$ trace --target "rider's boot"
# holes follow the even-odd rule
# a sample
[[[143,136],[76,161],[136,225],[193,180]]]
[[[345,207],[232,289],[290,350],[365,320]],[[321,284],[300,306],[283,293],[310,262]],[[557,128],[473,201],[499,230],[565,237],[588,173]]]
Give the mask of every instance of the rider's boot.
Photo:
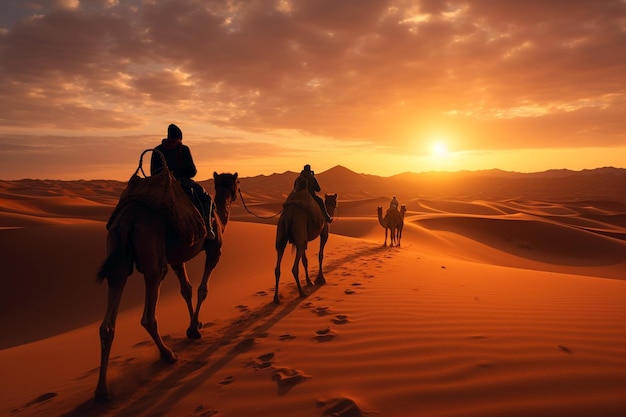
[[[205,221],[207,232],[207,239],[212,240],[216,239],[216,235],[214,231],[212,226],[213,224],[212,220],[213,214],[213,201],[211,197],[205,192],[199,195],[200,200],[203,208],[203,217]]]
[[[332,219],[327,211],[324,203],[319,201],[318,202],[323,215],[327,223],[332,223],[333,219]]]

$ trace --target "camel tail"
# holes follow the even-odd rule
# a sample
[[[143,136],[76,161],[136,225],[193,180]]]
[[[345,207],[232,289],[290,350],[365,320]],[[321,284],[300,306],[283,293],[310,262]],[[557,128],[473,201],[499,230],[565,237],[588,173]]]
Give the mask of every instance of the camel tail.
[[[125,270],[127,276],[131,274],[133,270],[134,256],[132,249],[129,244],[132,231],[129,227],[123,227],[110,229],[107,238],[108,253],[106,258],[101,265],[96,275],[96,280],[100,283],[107,278],[110,284],[120,276],[120,272]]]
[[[289,230],[290,226],[288,222],[281,216],[279,219],[277,226],[277,230],[275,246],[277,250],[284,250],[287,244],[290,240],[289,235]]]
[[[117,252],[109,255],[104,261],[99,269],[97,273],[97,282],[100,283],[106,279],[111,276],[111,273],[121,260],[119,255]]]

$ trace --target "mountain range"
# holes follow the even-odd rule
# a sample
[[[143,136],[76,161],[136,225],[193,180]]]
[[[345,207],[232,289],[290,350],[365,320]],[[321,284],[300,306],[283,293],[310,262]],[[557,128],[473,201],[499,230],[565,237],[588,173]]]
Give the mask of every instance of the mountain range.
[[[533,173],[522,173],[497,170],[446,172],[429,172],[419,173],[407,172],[388,177],[357,173],[341,165],[316,174],[322,189],[321,193],[337,193],[340,199],[366,199],[397,196],[401,200],[421,198],[471,199],[482,200],[523,199],[527,200],[556,201],[606,200],[626,203],[626,169],[609,167],[578,171],[566,170],[551,170]],[[240,179],[242,193],[248,195],[281,200],[288,194],[298,173],[289,171],[280,174],[262,175]],[[212,189],[210,182],[204,182],[208,190]]]
[[[396,195],[401,201],[421,199],[498,200],[537,200],[546,202],[597,201],[613,202],[626,205],[626,169],[609,167],[578,171],[561,169],[532,173],[522,173],[496,170],[445,172],[425,172],[421,173],[407,172],[387,177],[355,172],[343,166],[339,165],[315,174],[322,188],[320,195],[337,193],[339,200],[357,200],[386,199]],[[27,196],[32,194],[48,196],[67,195],[68,191],[76,190],[75,196],[98,202],[116,201],[127,182],[111,180],[81,180],[67,181],[57,180],[23,179],[19,180],[0,180],[0,189],[12,194]],[[248,203],[282,203],[292,188],[297,172],[287,171],[282,173],[239,178],[241,191]],[[199,181],[209,193],[213,193],[213,185],[212,179]]]

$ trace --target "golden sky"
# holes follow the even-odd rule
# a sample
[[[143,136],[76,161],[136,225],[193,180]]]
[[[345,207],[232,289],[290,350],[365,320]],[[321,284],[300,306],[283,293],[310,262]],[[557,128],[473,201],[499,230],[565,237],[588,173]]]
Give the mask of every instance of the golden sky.
[[[358,172],[387,176],[409,171],[498,169],[526,172],[565,168],[577,170],[605,166],[626,167],[626,0],[481,0],[459,1],[419,0],[157,0],[3,0],[0,9],[0,179],[39,178],[62,179],[127,179],[135,170],[140,152],[161,142],[169,123],[178,124],[199,168],[198,180],[210,178],[213,172],[238,172],[243,176],[298,170],[309,162],[318,173],[339,164]]]

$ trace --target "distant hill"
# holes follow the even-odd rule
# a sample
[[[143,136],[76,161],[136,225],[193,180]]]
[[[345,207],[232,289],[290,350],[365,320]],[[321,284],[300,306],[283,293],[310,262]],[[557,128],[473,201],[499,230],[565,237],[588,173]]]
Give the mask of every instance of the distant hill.
[[[322,193],[337,193],[340,200],[357,200],[386,199],[396,195],[401,201],[423,198],[433,199],[494,200],[522,199],[552,202],[573,201],[613,201],[626,204],[626,169],[610,167],[579,171],[563,170],[551,170],[534,173],[521,173],[496,170],[445,172],[403,173],[388,177],[357,173],[343,166],[336,166],[326,171],[315,173],[322,188]],[[31,191],[39,195],[71,195],[106,204],[116,201],[125,186],[125,182],[112,180],[72,181],[26,179],[10,181],[0,181],[0,191],[13,195],[28,196]],[[240,178],[241,191],[247,203],[282,202],[291,190],[298,172],[287,171],[282,173]],[[212,179],[200,182],[209,192],[213,193]]]
[[[447,172],[404,173],[388,177],[357,173],[343,166],[336,166],[328,170],[315,174],[322,188],[322,193],[339,193],[339,200],[367,199],[381,197],[390,198],[394,195],[403,200],[419,198],[447,198],[492,200],[513,199],[535,199],[543,201],[568,201],[601,200],[626,202],[626,169],[609,167],[581,171],[563,170],[552,170],[534,173],[521,173],[496,170]],[[289,171],[284,173],[246,178],[241,178],[241,189],[244,194],[254,195],[260,193],[267,197],[274,196],[278,199],[284,198],[291,189],[293,181],[299,173]],[[212,189],[212,184],[206,184],[207,189]]]

